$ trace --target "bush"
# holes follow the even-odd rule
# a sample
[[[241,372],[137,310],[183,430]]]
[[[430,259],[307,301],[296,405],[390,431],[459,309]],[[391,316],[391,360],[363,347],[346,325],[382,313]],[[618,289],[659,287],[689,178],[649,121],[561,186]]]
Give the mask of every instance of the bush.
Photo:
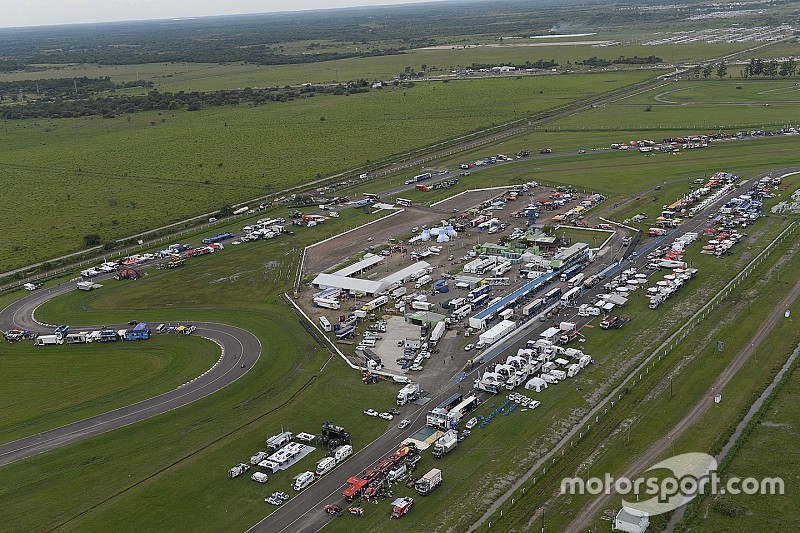
[[[84,246],[88,248],[96,246],[101,243],[101,237],[97,234],[86,234],[83,238]]]
[[[710,507],[717,512],[726,516],[733,517],[744,516],[747,512],[746,508],[732,501],[731,499],[718,497],[713,500]]]

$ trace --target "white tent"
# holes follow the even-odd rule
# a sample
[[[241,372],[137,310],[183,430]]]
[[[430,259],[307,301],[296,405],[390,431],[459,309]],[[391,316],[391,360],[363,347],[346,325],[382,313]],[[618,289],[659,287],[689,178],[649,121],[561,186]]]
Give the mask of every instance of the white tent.
[[[542,378],[536,377],[527,382],[525,385],[525,390],[535,390],[535,392],[540,392],[548,387],[548,385]]]
[[[448,235],[444,233],[440,233],[437,238],[437,242],[439,243],[448,242],[450,241],[450,237],[448,237]]]

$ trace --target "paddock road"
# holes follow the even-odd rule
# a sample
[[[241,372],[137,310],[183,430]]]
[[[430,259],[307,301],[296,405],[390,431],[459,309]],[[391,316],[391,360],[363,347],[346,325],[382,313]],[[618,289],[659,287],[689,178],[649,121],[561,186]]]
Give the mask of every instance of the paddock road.
[[[182,407],[207,396],[234,382],[248,372],[258,360],[261,352],[261,342],[251,333],[235,326],[197,321],[195,334],[212,341],[221,347],[221,358],[203,374],[169,392],[120,408],[8,443],[0,445],[0,467],[45,452]],[[0,312],[0,329],[5,330],[16,327],[43,333],[51,333],[52,329],[36,321],[34,315],[36,308],[51,298],[76,289],[74,280],[43,291],[38,291],[12,304]],[[80,326],[72,329],[77,331],[97,329],[101,326]],[[48,350],[69,349],[64,346],[42,347],[43,351]],[[108,275],[97,278],[105,279]]]

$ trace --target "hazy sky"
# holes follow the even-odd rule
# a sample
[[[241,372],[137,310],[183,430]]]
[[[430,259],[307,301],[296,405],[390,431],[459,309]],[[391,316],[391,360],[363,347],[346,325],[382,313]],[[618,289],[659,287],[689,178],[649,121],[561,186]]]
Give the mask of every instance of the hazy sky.
[[[11,27],[78,23],[194,17],[217,15],[273,12],[329,8],[426,2],[432,0],[0,0],[0,27]]]

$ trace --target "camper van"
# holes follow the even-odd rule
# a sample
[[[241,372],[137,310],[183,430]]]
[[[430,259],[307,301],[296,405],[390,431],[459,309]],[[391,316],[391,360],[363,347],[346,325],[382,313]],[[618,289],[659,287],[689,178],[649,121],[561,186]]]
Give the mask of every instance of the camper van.
[[[344,445],[334,450],[334,458],[337,464],[342,462],[349,457],[352,453],[353,449],[351,445]]]
[[[335,467],[337,463],[335,457],[326,457],[316,463],[316,475],[321,476],[327,473]]]
[[[314,480],[314,472],[307,471],[298,475],[294,478],[293,485],[293,490],[300,491],[309,486]]]

